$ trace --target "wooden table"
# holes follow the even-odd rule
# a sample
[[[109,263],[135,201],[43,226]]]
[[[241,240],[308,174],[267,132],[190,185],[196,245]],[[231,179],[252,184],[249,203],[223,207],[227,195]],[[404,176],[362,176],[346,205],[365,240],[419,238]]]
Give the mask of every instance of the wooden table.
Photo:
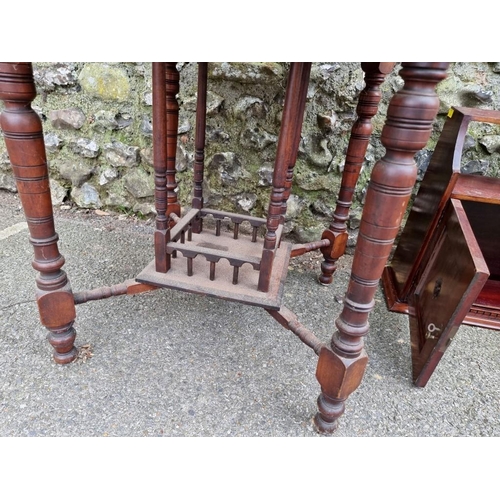
[[[309,251],[320,250],[325,257],[319,282],[330,284],[337,260],[344,252],[347,235],[345,226],[353,193],[372,130],[371,119],[376,112],[380,98],[379,84],[393,67],[393,63],[363,63],[366,85],[359,98],[358,117],[353,127],[335,217],[318,242],[294,246],[282,240],[281,233],[299,143],[311,63],[292,63],[289,75],[267,219],[259,219],[205,209],[201,190],[203,178],[207,63],[199,63],[199,78],[193,197],[192,207],[183,214],[176,197],[175,156],[177,138],[179,74],[174,63],[153,63],[153,117],[156,221],[154,260],[134,279],[101,289],[73,292],[63,267],[64,259],[59,252],[50,195],[47,163],[41,121],[30,105],[36,95],[31,63],[0,63],[0,98],[6,104],[0,122],[28,225],[34,252],[33,266],[38,273],[36,280],[36,296],[41,322],[49,331],[48,339],[54,350],[54,361],[63,365],[76,358],[75,337],[76,305],[88,301],[166,287],[223,298],[264,308],[282,325],[294,333],[319,356],[316,374],[321,390],[314,422],[319,432],[330,433],[336,429],[347,398],[361,383],[368,359],[363,346],[363,338],[369,331],[368,316],[374,305],[374,296],[418,174],[413,155],[427,144],[439,105],[435,87],[446,75],[448,63],[402,63],[403,88],[391,99],[381,140],[387,151],[374,167],[367,192],[351,274],[342,312],[335,322],[337,327],[328,346],[320,341],[280,302],[289,259]],[[220,227],[223,221],[229,221],[233,229],[232,235],[222,234]],[[252,227],[251,236],[241,234],[238,229],[243,223]]]

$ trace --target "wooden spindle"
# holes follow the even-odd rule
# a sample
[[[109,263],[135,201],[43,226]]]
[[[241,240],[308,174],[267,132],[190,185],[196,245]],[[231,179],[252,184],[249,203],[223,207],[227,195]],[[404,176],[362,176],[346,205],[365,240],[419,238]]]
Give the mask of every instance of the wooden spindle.
[[[235,286],[236,285],[238,284],[239,274],[239,267],[237,266],[233,266],[233,278],[232,282]]]
[[[201,210],[203,207],[203,188],[204,166],[205,146],[206,124],[207,82],[208,62],[198,63],[198,84],[197,99],[196,118],[195,141],[195,154],[193,178],[194,184],[192,207]],[[198,233],[202,232],[203,219],[198,216],[193,222],[193,232]]]
[[[111,297],[123,295],[131,295],[151,291],[157,289],[156,286],[140,283],[132,279],[115,285],[100,287],[95,289],[85,290],[73,293],[74,301],[76,305],[85,303],[91,301],[95,301],[105,299]]]
[[[166,184],[168,204],[167,207],[167,215],[174,214],[180,217],[180,206],[177,198],[176,165],[179,106],[176,97],[180,90],[179,79],[179,73],[174,62],[167,62],[165,65],[166,106]]]

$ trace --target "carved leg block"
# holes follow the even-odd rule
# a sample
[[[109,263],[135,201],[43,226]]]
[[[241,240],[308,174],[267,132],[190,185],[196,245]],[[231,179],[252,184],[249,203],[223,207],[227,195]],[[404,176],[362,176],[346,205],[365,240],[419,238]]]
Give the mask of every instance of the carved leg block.
[[[356,390],[361,382],[368,362],[368,358],[364,349],[354,358],[350,358],[337,354],[325,346],[321,351],[319,357],[316,374],[317,379],[321,387],[321,394],[318,399],[318,407],[319,411],[314,418],[314,423],[318,430],[323,433],[332,433],[337,429],[339,417],[344,413],[345,407],[344,402],[350,394]]]
[[[321,265],[321,270],[322,272],[319,278],[319,282],[323,285],[328,285],[332,283],[333,279],[333,274],[337,268],[337,260],[344,255],[347,244],[348,236],[347,232],[335,232],[330,229],[326,229],[322,235],[322,239],[327,239],[331,242],[329,246],[321,249],[324,259]]]
[[[74,298],[68,283],[56,292],[46,292],[38,290],[36,296],[41,322],[49,331],[47,339],[53,347],[55,351],[53,355],[55,362],[61,364],[65,364],[74,360],[77,354],[77,350],[74,346],[76,335],[73,325],[76,315]]]

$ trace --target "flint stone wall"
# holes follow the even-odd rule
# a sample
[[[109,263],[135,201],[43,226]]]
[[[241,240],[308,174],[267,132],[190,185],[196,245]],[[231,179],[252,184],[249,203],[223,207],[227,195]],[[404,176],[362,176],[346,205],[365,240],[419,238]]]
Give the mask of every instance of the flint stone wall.
[[[38,94],[33,104],[43,123],[54,205],[71,204],[79,207],[107,209],[139,213],[147,216],[154,213],[154,179],[152,161],[152,126],[151,65],[147,63],[33,63]],[[288,70],[288,63],[210,63],[209,68],[209,83],[205,161],[204,205],[222,210],[242,212],[261,217],[266,215]],[[299,154],[295,169],[293,193],[288,204],[286,231],[300,241],[318,238],[333,214],[351,127],[356,117],[357,98],[364,85],[360,63],[313,63]],[[421,177],[427,165],[447,112],[452,105],[500,109],[500,63],[452,63],[448,78],[437,87],[441,105],[434,132],[425,150],[416,157]],[[184,207],[188,206],[191,197],[194,151],[197,63],[179,63],[181,89],[178,98],[180,109],[177,160],[178,196]],[[474,124],[470,131],[462,168],[467,172],[497,176],[500,170],[500,127],[486,124]],[[379,140],[389,99],[402,85],[397,66],[382,86],[383,97],[378,115],[373,119],[374,130],[353,204],[351,227],[356,228],[371,168],[385,152]],[[4,143],[0,141],[0,189],[16,190]]]

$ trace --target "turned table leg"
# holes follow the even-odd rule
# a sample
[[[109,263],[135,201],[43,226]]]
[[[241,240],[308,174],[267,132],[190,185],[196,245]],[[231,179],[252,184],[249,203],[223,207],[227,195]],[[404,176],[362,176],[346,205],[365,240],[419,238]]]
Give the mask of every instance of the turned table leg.
[[[371,121],[377,112],[379,103],[382,95],[380,87],[384,80],[386,75],[392,71],[395,63],[387,62],[383,63],[365,62],[361,66],[365,74],[365,87],[360,94],[356,111],[358,116],[352,128],[337,202],[332,221],[328,229],[323,232],[322,239],[330,239],[330,245],[321,249],[325,260],[321,266],[321,273],[319,280],[322,285],[330,285],[333,280],[333,274],[337,267],[336,261],[345,253],[347,242],[347,222],[356,186],[366,154],[373,128]]]
[[[446,77],[447,63],[404,63],[400,74],[405,82],[404,86],[391,100],[381,140],[386,149],[386,155],[374,165],[368,189],[349,283],[342,312],[336,322],[337,329],[329,347],[323,347],[319,356],[316,375],[321,387],[321,394],[318,400],[319,411],[314,420],[317,429],[324,433],[334,432],[338,425],[338,419],[344,412],[344,401],[360,385],[368,360],[364,347],[363,337],[369,331],[368,316],[373,307],[375,293],[396,236],[416,179],[417,171],[414,159],[415,153],[425,146],[430,136],[433,122],[439,107],[439,100],[435,92],[436,85]]]
[[[155,176],[155,207],[156,211],[154,241],[155,253],[155,268],[157,272],[165,273],[169,270],[171,265],[170,256],[167,252],[166,248],[170,238],[169,223],[169,219],[167,213],[168,207],[167,184],[167,104],[165,79],[166,67],[165,62],[152,62],[152,69],[153,93],[153,110],[152,114],[153,126],[153,160]]]
[[[311,63],[295,62],[291,64],[288,79],[280,133],[276,154],[273,176],[271,198],[269,204],[261,265],[259,273],[258,290],[262,292],[268,292],[269,288],[275,251],[279,244],[277,232],[279,226],[283,221],[293,173],[293,167],[297,153],[294,149],[298,149],[302,125]]]
[[[73,343],[76,335],[73,325],[76,315],[74,299],[66,274],[62,269],[64,259],[59,252],[57,243],[58,237],[55,230],[49,184],[48,170],[41,121],[30,105],[36,94],[31,63],[0,63],[0,99],[4,101],[5,109],[0,116],[0,123],[30,233],[30,241],[34,248],[33,268],[39,273],[36,279],[36,298],[42,324],[49,330],[48,339],[54,349],[54,359],[57,363],[64,364],[73,361],[78,353]]]

